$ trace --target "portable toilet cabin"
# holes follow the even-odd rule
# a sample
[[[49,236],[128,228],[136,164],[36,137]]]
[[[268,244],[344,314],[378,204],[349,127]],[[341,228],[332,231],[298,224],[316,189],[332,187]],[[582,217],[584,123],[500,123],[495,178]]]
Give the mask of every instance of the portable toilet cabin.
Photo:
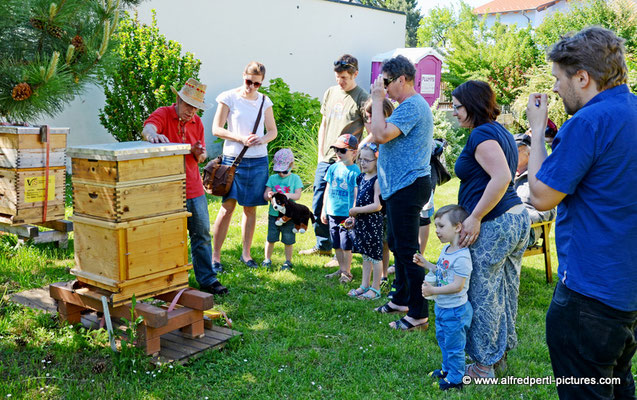
[[[371,84],[381,72],[382,62],[386,60],[400,55],[404,56],[412,62],[416,69],[415,84],[414,82],[415,89],[428,103],[431,106],[440,97],[441,74],[443,58],[434,48],[398,48],[387,52],[375,55],[372,59],[371,76]]]

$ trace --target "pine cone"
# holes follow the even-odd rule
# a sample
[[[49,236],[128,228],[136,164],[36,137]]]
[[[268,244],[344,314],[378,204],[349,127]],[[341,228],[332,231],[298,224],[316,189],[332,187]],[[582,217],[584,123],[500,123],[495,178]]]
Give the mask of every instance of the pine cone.
[[[47,26],[47,30],[48,34],[54,37],[59,39],[61,38],[63,34],[63,30],[60,27],[52,25]]]
[[[79,53],[83,53],[86,51],[86,47],[84,43],[84,41],[82,37],[78,35],[77,35],[71,40],[71,44],[75,47],[75,50]]]
[[[31,86],[28,83],[25,82],[17,84],[13,89],[12,92],[12,98],[16,101],[22,101],[28,99],[33,93]]]
[[[44,30],[45,26],[45,25],[44,21],[38,18],[31,18],[30,21],[31,25],[35,28],[39,30]]]
[[[95,374],[99,374],[105,371],[106,369],[106,363],[102,361],[98,361],[92,368],[92,372]]]

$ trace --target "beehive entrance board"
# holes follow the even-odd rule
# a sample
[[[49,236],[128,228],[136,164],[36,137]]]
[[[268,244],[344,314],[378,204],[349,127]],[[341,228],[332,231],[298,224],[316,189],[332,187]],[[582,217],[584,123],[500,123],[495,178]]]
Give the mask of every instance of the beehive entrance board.
[[[185,176],[184,155],[191,153],[189,144],[153,144],[146,142],[125,142],[113,144],[73,147],[68,150],[68,154],[72,159],[74,206],[74,214],[115,222],[128,221],[141,218],[184,211],[186,207]]]

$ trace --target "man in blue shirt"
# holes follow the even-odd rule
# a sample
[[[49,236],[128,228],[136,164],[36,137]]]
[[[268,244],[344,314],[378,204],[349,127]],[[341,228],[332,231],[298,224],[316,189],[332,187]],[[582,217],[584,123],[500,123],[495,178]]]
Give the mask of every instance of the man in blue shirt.
[[[546,318],[546,337],[555,378],[574,377],[557,388],[561,399],[635,399],[635,388],[631,368],[631,359],[637,347],[637,199],[635,192],[637,181],[637,96],[629,93],[623,41],[611,31],[597,27],[589,27],[571,36],[565,36],[550,49],[548,56],[553,63],[552,72],[556,80],[553,90],[562,98],[566,112],[572,116],[560,129],[553,143],[553,153],[548,157],[544,145],[544,134],[547,118],[547,95],[531,94],[526,112],[533,132],[529,169],[531,201],[538,210],[547,210],[559,204],[556,225],[556,244],[559,262],[557,286]],[[619,378],[621,382],[611,382],[603,379]],[[582,378],[594,378],[597,384],[587,381]]]

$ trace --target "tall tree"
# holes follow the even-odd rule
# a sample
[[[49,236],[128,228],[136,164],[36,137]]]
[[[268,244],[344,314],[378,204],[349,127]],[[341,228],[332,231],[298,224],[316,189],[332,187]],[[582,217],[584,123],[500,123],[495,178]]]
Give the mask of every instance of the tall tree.
[[[28,121],[43,115],[51,116],[60,111],[81,89],[84,83],[94,80],[107,64],[108,52],[112,45],[110,39],[118,25],[120,9],[123,5],[136,4],[141,0],[21,0],[2,0],[2,17],[0,23],[0,121],[11,122]]]
[[[419,27],[417,31],[418,47],[432,47],[442,49],[446,48],[449,42],[448,35],[450,31],[457,25],[458,21],[451,6],[445,7],[438,6],[430,10],[428,14],[421,19]]]
[[[422,17],[417,0],[361,0],[361,4],[403,12],[406,14],[406,32],[405,43],[407,47],[416,47],[418,42],[417,31]]]

